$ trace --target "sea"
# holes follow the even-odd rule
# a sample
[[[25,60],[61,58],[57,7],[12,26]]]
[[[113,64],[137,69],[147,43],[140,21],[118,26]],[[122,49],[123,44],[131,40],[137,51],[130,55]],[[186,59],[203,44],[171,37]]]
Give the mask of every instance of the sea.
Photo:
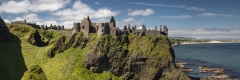
[[[198,71],[198,67],[204,65],[217,67],[226,69],[228,75],[235,78],[240,79],[240,43],[207,43],[205,44],[186,44],[178,46],[173,46],[172,48],[174,49],[175,53],[175,61],[178,62],[185,62],[189,63],[185,66],[194,70],[192,71],[194,72],[186,73],[187,75],[192,77],[201,78],[205,76],[213,74],[211,72],[207,73],[201,73]]]

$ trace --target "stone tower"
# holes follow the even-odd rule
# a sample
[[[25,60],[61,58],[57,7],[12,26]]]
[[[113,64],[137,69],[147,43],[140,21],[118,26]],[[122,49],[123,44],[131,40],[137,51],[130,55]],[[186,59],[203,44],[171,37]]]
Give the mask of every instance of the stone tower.
[[[81,33],[82,31],[84,35],[86,37],[88,37],[91,27],[91,22],[89,18],[90,17],[86,18],[84,16],[84,18],[81,23],[81,27],[80,25],[81,29]]]
[[[106,31],[105,32],[105,27],[103,23],[98,23],[97,26],[98,26],[97,37],[98,38],[102,37],[105,33]]]
[[[51,23],[50,28],[51,29],[53,29],[53,25]]]
[[[48,28],[46,24],[44,28],[46,30],[48,30]]]
[[[159,31],[157,29],[157,26],[155,26],[155,31]]]
[[[143,23],[142,27],[142,31],[144,32],[148,31],[146,29],[146,27]]]
[[[81,28],[80,27],[81,25],[78,21],[76,24],[77,29],[76,27],[77,32],[80,32]]]
[[[163,30],[164,36],[165,34],[168,38],[168,29],[164,24],[164,32]]]
[[[44,25],[41,25],[41,29],[44,29]]]
[[[77,29],[77,23],[75,22],[73,22],[73,24],[72,31],[73,29],[72,34],[74,34],[78,32]]]
[[[62,24],[61,29],[64,30],[64,25],[63,26]]]
[[[112,16],[109,23],[110,32],[110,36],[111,35],[114,37],[118,36],[118,34],[116,28],[116,23],[114,17]]]

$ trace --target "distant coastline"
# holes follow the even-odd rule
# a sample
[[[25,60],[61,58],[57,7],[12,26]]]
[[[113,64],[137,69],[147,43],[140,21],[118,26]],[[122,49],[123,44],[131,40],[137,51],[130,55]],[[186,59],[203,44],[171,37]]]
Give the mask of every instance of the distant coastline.
[[[185,42],[181,43],[182,45],[185,44],[208,44],[221,43],[240,43],[240,42],[222,42],[218,41],[220,42],[216,41],[211,41],[213,42]]]

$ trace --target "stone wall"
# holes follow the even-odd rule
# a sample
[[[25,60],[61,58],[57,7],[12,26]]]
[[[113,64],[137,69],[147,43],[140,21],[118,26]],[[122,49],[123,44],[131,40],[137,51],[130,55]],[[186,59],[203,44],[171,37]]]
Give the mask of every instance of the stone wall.
[[[164,35],[168,36],[168,29],[165,25],[164,28],[164,30],[162,30],[162,26],[160,24],[160,29],[159,31],[156,25],[155,28],[155,29],[150,30],[152,29],[147,30],[145,25],[143,23],[142,28],[143,29],[137,29],[136,25],[131,28],[130,24],[129,23],[127,28],[126,24],[122,30],[121,30],[117,27],[116,29],[116,23],[114,18],[113,15],[108,23],[92,23],[89,17],[85,18],[84,17],[81,23],[78,23],[82,26],[78,27],[77,23],[74,22],[73,25],[73,34],[79,32],[83,32],[84,36],[87,37],[88,37],[89,33],[97,33],[98,37],[98,38],[104,35],[105,34],[109,34],[114,37],[118,36],[125,35],[133,34],[139,36],[159,36]],[[78,29],[79,28],[81,29]]]
[[[11,24],[19,24],[32,26],[34,28],[40,29],[40,26],[38,25],[35,24],[37,23],[27,23],[26,20],[21,20],[23,21],[19,21],[11,22]]]
[[[84,35],[86,37],[88,37],[91,27],[91,23],[89,17],[88,18],[84,18],[81,23],[81,27],[80,25],[81,29],[81,33],[82,31]]]
[[[98,29],[97,33],[98,31],[97,35],[98,33],[97,37],[99,38],[102,37],[105,33],[105,28],[104,23],[99,23],[97,24],[98,28]]]

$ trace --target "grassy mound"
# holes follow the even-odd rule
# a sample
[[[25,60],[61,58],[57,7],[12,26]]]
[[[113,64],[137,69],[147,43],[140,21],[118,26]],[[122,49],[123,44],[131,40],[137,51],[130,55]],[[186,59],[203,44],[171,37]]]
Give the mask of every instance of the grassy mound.
[[[18,36],[18,37],[27,41],[31,44],[37,46],[45,46],[45,43],[41,40],[41,36],[40,35],[36,29],[31,27],[31,26],[26,25],[14,24],[9,24],[7,25],[10,30],[10,32],[16,36]]]
[[[24,75],[22,79],[23,80],[47,80],[47,79],[42,69],[39,65],[35,65],[31,67],[30,68],[30,69],[24,73]]]

